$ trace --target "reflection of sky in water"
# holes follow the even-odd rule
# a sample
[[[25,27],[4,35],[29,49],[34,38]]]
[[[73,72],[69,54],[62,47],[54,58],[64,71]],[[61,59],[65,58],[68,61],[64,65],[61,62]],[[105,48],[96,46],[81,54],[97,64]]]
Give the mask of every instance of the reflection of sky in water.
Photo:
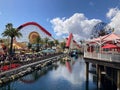
[[[71,66],[72,70],[72,72],[69,72],[68,67],[61,65],[57,68],[58,69],[54,71],[52,75],[54,76],[50,76],[54,79],[63,78],[67,80],[73,84],[82,84],[86,77],[85,76],[85,70],[84,65],[86,65],[82,62],[77,61],[76,63],[75,61],[75,63],[72,67],[71,62],[69,62]]]
[[[65,63],[65,65],[61,64],[59,64],[59,67],[55,69],[55,68],[47,72],[39,78],[33,83],[27,84],[28,83],[24,83],[20,81],[19,80],[11,83],[11,89],[9,89],[10,90],[86,90],[86,84],[85,82],[86,78],[85,69],[86,71],[85,66],[84,60],[80,59],[78,60],[76,60],[76,62],[73,61],[69,63],[71,67],[72,71],[70,72],[68,68],[68,66],[67,68]],[[92,80],[92,76],[90,73],[89,78],[89,90],[96,90],[96,87]],[[8,89],[1,89],[0,87],[0,90],[8,90]],[[38,73],[40,73],[39,71]]]

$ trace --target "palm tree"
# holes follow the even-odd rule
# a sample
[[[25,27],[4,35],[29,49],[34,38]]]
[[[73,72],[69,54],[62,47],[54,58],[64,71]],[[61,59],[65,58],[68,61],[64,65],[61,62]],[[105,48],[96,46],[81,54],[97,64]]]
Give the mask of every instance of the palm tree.
[[[59,43],[59,41],[57,40],[54,41],[56,48]]]
[[[63,50],[64,51],[66,43],[64,42],[66,41],[64,41],[60,43],[60,45]]]
[[[47,48],[48,44],[49,38],[46,37],[44,40],[46,48]]]
[[[42,38],[39,36],[37,36],[36,39],[35,43],[38,44],[43,42]]]
[[[40,45],[39,44],[41,41],[41,37],[39,36],[36,37],[36,43],[35,41],[36,45],[36,50],[38,53],[40,46],[39,48]]]
[[[31,43],[28,43],[28,47],[27,45],[28,49],[31,49],[32,45]]]
[[[50,48],[52,48],[54,45],[54,41],[49,41],[48,43]]]
[[[12,23],[8,23],[6,26],[6,28],[4,32],[2,34],[3,37],[10,37],[11,39],[10,45],[10,49],[9,54],[12,54],[13,44],[13,39],[16,37],[20,38],[22,35],[15,27],[14,29]]]
[[[44,39],[41,38],[40,43],[40,50],[42,50],[44,45]]]

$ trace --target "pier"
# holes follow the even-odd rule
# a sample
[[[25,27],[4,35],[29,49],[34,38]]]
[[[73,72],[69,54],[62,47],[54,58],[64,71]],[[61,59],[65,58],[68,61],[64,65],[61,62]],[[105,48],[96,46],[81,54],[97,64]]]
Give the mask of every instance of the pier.
[[[84,59],[86,63],[86,72],[90,71],[89,70],[89,64],[91,63],[95,65],[96,67],[97,82],[97,86],[100,90],[101,87],[105,87],[106,89],[110,88],[108,89],[116,90],[120,90],[120,62],[119,58],[120,60],[120,55],[118,54],[110,54],[106,53],[106,54],[99,53],[85,52],[84,55]],[[89,73],[86,73],[86,78],[88,82],[89,79]]]
[[[118,34],[112,33],[107,35],[106,35],[91,39],[92,40],[86,41],[86,42],[84,46],[84,59],[86,63],[86,71],[89,71],[89,65],[90,63],[95,66],[96,71],[95,69],[95,71],[97,76],[97,85],[98,89],[102,89],[100,88],[104,87],[104,89],[116,90],[120,90],[120,42],[119,44],[120,40],[120,36]],[[86,79],[89,79],[89,73],[86,73]]]

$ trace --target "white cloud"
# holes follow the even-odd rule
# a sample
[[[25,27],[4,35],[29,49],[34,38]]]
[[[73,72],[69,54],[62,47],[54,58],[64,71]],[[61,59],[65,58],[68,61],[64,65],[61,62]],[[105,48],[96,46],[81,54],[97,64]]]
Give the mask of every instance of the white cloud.
[[[108,16],[110,18],[110,22],[109,25],[113,28],[114,28],[115,31],[113,32],[120,34],[120,9],[116,8],[111,8],[107,14],[107,18]]]
[[[84,75],[85,73],[84,63],[80,62],[82,63],[74,62],[76,63],[72,66],[70,63],[71,71],[70,73],[69,70],[66,64],[66,67],[62,65],[61,67],[61,65],[53,72],[53,76],[50,76],[54,79],[57,79],[62,77],[73,84],[76,84],[74,85],[78,84],[82,85],[85,81],[86,80],[85,77],[86,79],[85,74],[83,77],[83,73]]]
[[[112,18],[115,16],[116,16],[116,14],[120,12],[118,8],[113,8],[109,9],[109,11],[106,15],[107,17],[111,19]]]
[[[65,18],[59,19],[61,18],[55,18],[51,20],[51,22],[53,26],[54,32],[57,34],[55,35],[62,36],[66,34],[69,35],[70,33],[74,33],[73,34],[75,38],[75,40],[86,39],[90,37],[91,31],[93,27],[96,23],[100,22],[102,20],[96,19],[91,19],[89,20],[86,16],[85,18],[84,14],[80,13],[75,13],[74,15],[69,18]]]
[[[66,66],[60,64],[58,68],[52,72],[51,77],[54,81],[55,80],[61,78],[61,77],[70,82],[71,84],[76,85],[82,86],[86,80],[86,75],[85,77],[86,70],[85,72],[86,67],[85,69],[85,63],[83,59],[80,59],[80,62],[79,60],[75,61],[75,59],[72,59],[72,62],[65,62],[65,63]],[[91,75],[92,74],[88,74],[90,75],[89,80],[90,83],[93,79]],[[66,63],[69,63],[70,66],[68,68],[68,65]],[[70,73],[69,68],[71,68],[71,72]],[[90,65],[90,70],[91,68],[91,63]]]

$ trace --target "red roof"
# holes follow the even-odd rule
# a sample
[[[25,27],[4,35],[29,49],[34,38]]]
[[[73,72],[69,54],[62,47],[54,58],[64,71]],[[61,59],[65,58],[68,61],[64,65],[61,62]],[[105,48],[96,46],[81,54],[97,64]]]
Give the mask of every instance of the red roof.
[[[107,44],[102,47],[103,48],[107,48],[105,49],[110,48],[108,49],[120,48],[116,45],[112,44]]]
[[[120,42],[120,35],[118,34],[112,33],[101,37],[95,38],[89,41],[91,43],[102,42],[102,43],[111,41],[115,40],[119,40]]]

